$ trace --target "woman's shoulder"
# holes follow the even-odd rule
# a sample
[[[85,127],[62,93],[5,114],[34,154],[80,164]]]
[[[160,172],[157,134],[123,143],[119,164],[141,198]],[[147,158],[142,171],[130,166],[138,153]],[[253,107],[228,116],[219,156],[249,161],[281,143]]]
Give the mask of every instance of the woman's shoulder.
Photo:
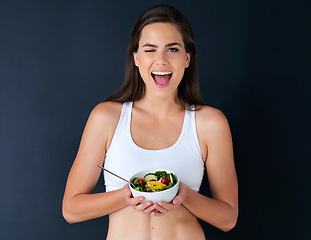
[[[101,115],[99,116],[105,115],[109,115],[109,116],[120,113],[122,109],[123,104],[118,102],[106,101],[108,102],[102,102],[96,105],[94,108],[92,112],[97,115]]]
[[[216,108],[209,106],[203,106],[202,108],[196,111],[196,121],[198,129],[199,130],[204,132],[205,131],[209,132],[212,130],[218,130],[229,127],[228,126],[228,122],[226,117],[222,111]]]
[[[99,123],[104,124],[107,126],[116,125],[120,117],[120,116],[122,109],[122,103],[114,102],[103,102],[98,104],[97,104],[92,111],[89,118],[92,122],[101,122]]]
[[[216,108],[209,106],[205,105],[207,106],[203,106],[196,111],[196,117],[199,121],[203,121],[207,123],[207,122],[212,123],[216,123],[220,121],[227,121],[225,116],[222,111]]]

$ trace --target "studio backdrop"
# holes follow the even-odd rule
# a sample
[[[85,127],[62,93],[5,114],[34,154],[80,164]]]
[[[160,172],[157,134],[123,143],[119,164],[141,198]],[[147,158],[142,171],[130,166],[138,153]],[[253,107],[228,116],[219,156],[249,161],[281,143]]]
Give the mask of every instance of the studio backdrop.
[[[44,1],[28,0],[0,0],[0,210],[0,239],[7,240],[32,239],[105,239],[108,225],[108,216],[76,224],[69,224],[63,219],[61,207],[67,177],[79,146],[79,142],[87,119],[92,109],[120,86],[123,81],[126,51],[133,25],[142,11],[156,4],[165,3],[176,7],[188,18],[192,26],[197,49],[200,89],[202,96],[208,104],[221,110],[227,117],[232,131],[236,167],[238,176],[240,213],[236,227],[226,234],[206,223],[202,223],[207,239],[309,239],[310,217],[309,189],[310,151],[310,102],[308,97],[310,76],[310,49],[307,34],[311,32],[308,20],[310,5],[308,1],[249,1],[245,0],[197,1],[156,1],[48,0]],[[210,195],[206,175],[201,190],[201,194]],[[105,191],[102,177],[93,191],[98,192]]]

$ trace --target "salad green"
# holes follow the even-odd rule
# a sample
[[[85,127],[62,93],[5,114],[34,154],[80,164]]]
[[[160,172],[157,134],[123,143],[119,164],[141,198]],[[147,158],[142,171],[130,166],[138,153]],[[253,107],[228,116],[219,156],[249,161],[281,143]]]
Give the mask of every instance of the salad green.
[[[172,173],[168,173],[165,171],[157,171],[154,173],[147,173],[143,178],[139,177],[136,177],[131,181],[135,187],[135,190],[143,192],[155,192],[162,191],[168,189],[172,187],[177,183],[177,179],[175,175]]]

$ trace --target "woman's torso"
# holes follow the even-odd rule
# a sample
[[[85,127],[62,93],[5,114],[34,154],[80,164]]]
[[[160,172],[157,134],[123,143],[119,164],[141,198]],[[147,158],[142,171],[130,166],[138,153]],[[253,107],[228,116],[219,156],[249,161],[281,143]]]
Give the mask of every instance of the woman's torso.
[[[135,210],[130,206],[109,215],[109,227],[107,240],[129,240],[133,239],[138,240],[187,240],[191,239],[200,240],[204,240],[205,236],[198,219],[183,206],[175,210],[168,212],[162,216],[158,217],[152,217],[149,215]]]
[[[124,103],[119,121],[109,148],[107,152],[104,164],[105,168],[129,180],[137,172],[148,169],[167,169],[172,171],[177,174],[180,180],[195,191],[199,191],[200,186],[203,178],[204,170],[204,162],[201,153],[195,126],[195,121],[194,117],[195,112],[185,111],[180,115],[181,121],[180,126],[170,128],[178,128],[178,133],[172,144],[166,148],[157,150],[153,150],[145,149],[141,147],[134,141],[132,137],[132,103]],[[105,183],[107,191],[119,189],[125,185],[123,181],[108,173],[104,172]],[[156,129],[154,131],[161,131]]]
[[[195,112],[185,111],[182,117],[181,126],[172,127],[179,132],[174,143],[164,149],[156,150],[149,150],[141,147],[132,139],[132,103],[125,103],[122,107],[119,122],[106,155],[105,164],[106,168],[128,179],[136,172],[149,168],[161,168],[170,169],[177,173],[182,181],[196,191],[198,191],[203,177],[204,165],[196,132],[194,116]],[[137,240],[142,239],[146,240],[159,239],[205,239],[204,234],[196,217],[182,206],[176,210],[167,213],[160,217],[155,217],[136,211],[129,206],[109,215],[109,231],[107,239],[133,239]],[[107,191],[111,191],[119,189],[124,186],[124,182],[105,172],[104,174]]]

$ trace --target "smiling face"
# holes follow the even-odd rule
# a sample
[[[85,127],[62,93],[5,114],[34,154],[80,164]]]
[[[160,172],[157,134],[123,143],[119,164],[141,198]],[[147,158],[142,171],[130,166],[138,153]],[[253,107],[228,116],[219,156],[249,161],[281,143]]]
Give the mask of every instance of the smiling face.
[[[190,53],[186,53],[181,33],[178,30],[172,23],[153,23],[144,27],[141,32],[141,35],[137,52],[133,52],[135,64],[138,68],[141,76],[146,85],[146,94],[151,94],[158,97],[177,97],[177,88],[183,76],[185,69],[189,66],[190,58]]]

